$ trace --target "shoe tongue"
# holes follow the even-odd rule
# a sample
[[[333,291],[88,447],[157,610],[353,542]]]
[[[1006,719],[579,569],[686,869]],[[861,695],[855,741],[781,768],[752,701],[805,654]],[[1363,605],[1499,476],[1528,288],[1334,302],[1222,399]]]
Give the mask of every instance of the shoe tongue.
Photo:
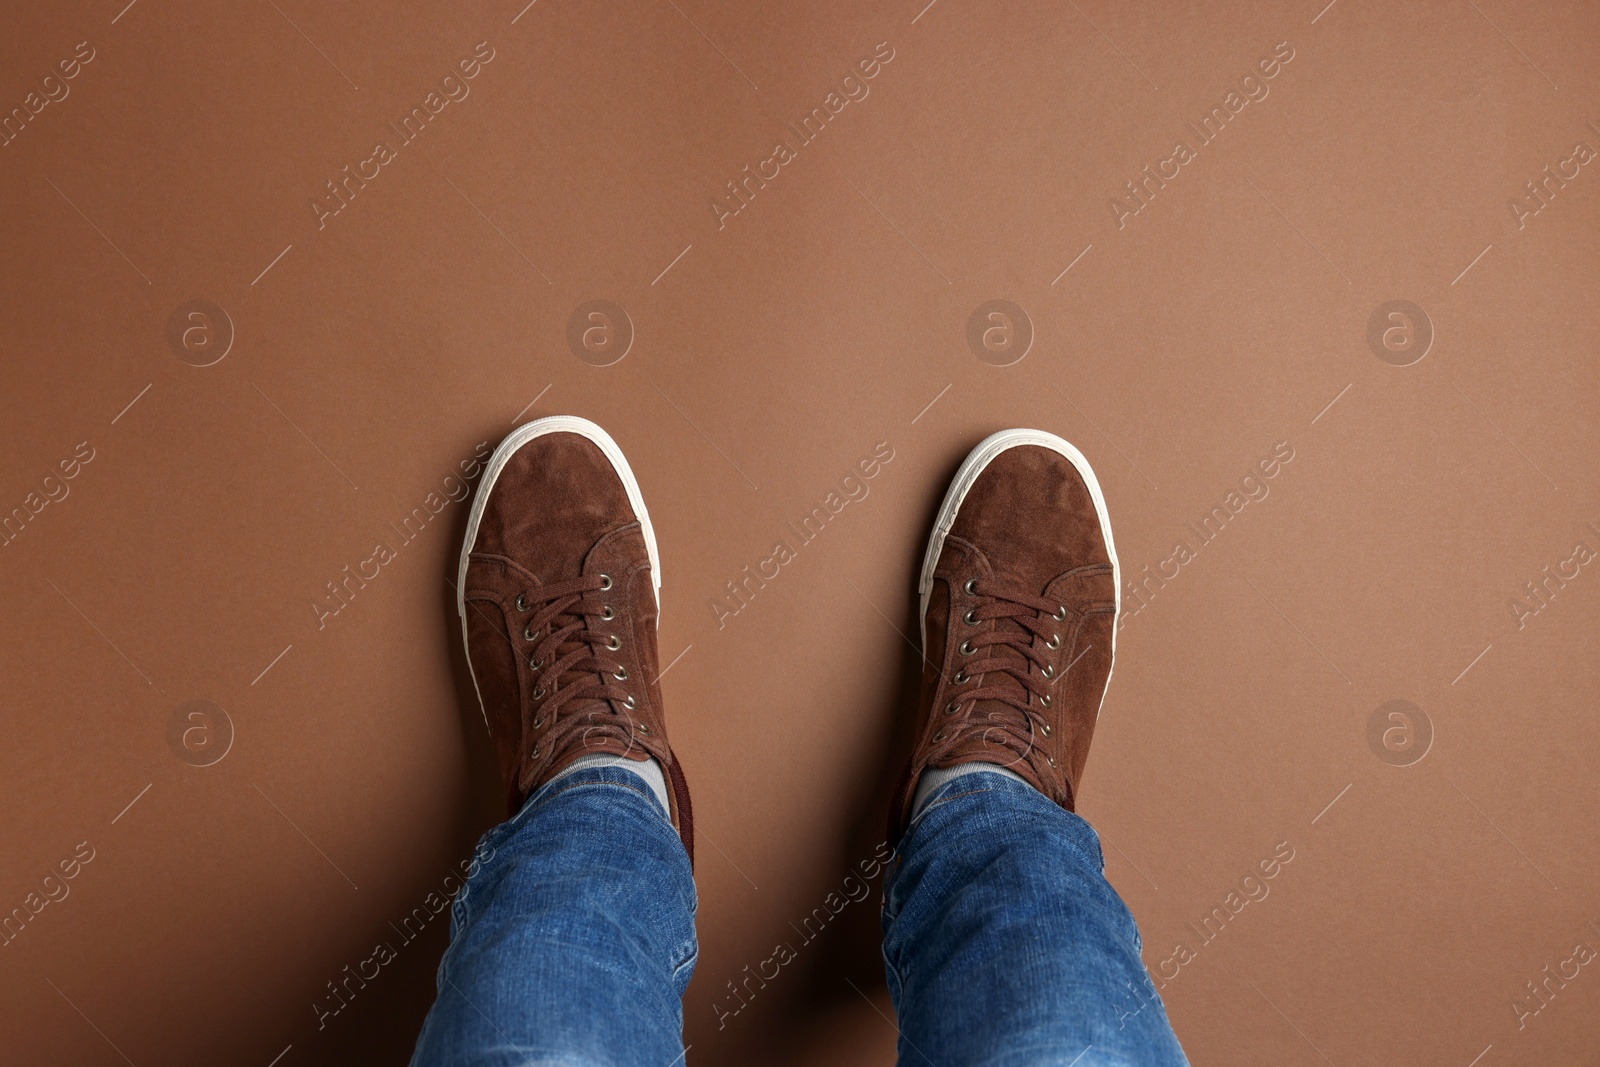
[[[1019,648],[1006,644],[995,644],[982,647],[978,651],[979,656],[998,659],[1024,672],[1031,668],[1032,663]],[[994,670],[985,674],[981,683],[985,686],[1001,686],[1013,691],[1019,699],[1025,702],[1030,692],[1018,677],[1002,670]],[[1008,635],[1021,633],[1031,644],[1033,634],[1021,625],[1020,618],[1007,616],[992,620],[995,632]],[[987,699],[977,702],[977,710],[981,713],[1001,711],[1014,716],[1019,713],[1016,708],[995,699]]]
[[[580,639],[586,628],[586,621],[581,613],[579,604],[574,604],[568,611],[555,617],[550,624],[559,630],[576,622],[580,624],[552,654],[556,660],[581,647],[583,658],[594,655],[595,647]],[[581,667],[581,659],[552,681],[558,685],[557,692],[605,683],[605,672]],[[562,718],[584,710],[608,706],[608,701],[598,697],[581,697],[564,702],[559,713]]]
[[[1031,554],[1026,546],[1010,546],[1013,550],[1003,555],[991,551],[985,554],[990,570],[990,581],[1002,589],[1023,591],[1033,595],[1041,595],[1038,561],[1041,557],[1036,554]]]

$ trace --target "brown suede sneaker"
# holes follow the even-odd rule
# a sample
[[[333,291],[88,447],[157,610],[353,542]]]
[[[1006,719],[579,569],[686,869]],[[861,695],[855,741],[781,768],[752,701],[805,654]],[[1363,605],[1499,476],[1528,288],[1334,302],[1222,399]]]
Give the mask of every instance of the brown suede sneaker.
[[[686,781],[668,743],[660,693],[657,641],[659,569],[656,543],[638,484],[618,446],[599,426],[578,417],[557,416],[533,421],[513,431],[491,456],[470,512],[459,569],[458,604],[470,667],[487,725],[497,750],[510,813],[516,812],[530,793],[580,757],[601,753],[659,762],[670,785],[671,818],[693,860],[692,814]]]
[[[922,711],[911,761],[896,792],[890,816],[891,841],[903,832],[918,779],[924,770],[970,762],[993,763],[1013,771],[1071,811],[1112,667],[1120,579],[1104,498],[1086,458],[1066,440],[1038,430],[1015,429],[994,434],[978,445],[961,466],[938,514],[923,565],[920,584],[924,658]]]

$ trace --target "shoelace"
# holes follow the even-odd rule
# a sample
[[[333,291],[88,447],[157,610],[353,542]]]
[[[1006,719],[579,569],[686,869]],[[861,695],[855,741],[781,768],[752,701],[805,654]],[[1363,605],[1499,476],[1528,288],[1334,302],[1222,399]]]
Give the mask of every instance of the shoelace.
[[[1035,735],[1049,737],[1053,731],[1044,713],[1053,705],[1052,687],[1057,675],[1047,653],[1060,648],[1067,611],[1066,606],[990,579],[974,578],[964,582],[965,592],[980,599],[960,620],[971,628],[993,619],[998,622],[994,629],[973,632],[959,644],[960,667],[950,682],[958,689],[943,710],[947,716],[987,699],[1003,705],[1002,709],[991,709],[986,716],[986,739],[1015,751],[1025,759],[1034,748]],[[985,683],[971,690],[960,689],[972,678],[982,676]],[[1044,650],[1035,647],[1035,637],[1044,637]]]
[[[536,677],[532,694],[535,704],[533,728],[551,727],[543,739],[529,754],[537,759],[543,749],[551,752],[579,739],[585,748],[606,737],[616,738],[630,748],[635,744],[634,731],[649,734],[648,726],[635,722],[627,713],[636,706],[636,697],[620,683],[629,680],[626,665],[608,653],[621,649],[621,638],[592,630],[590,619],[609,620],[616,614],[601,594],[612,588],[612,579],[603,573],[555,582],[525,591],[516,599],[516,610],[534,612],[525,621],[519,637],[533,646],[527,660]]]

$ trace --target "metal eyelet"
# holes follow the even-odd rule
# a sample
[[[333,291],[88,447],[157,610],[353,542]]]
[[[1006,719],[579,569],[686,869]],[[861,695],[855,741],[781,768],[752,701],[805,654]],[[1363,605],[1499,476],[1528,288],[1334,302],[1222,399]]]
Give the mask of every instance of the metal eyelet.
[[[630,694],[623,703],[628,709],[632,709],[636,707],[636,699]]]
[[[958,650],[963,655],[971,655],[975,652],[975,648],[972,646],[970,641],[963,641]]]
[[[648,735],[652,732],[647,724],[639,723],[635,725],[638,732]]]
[[[613,677],[620,681],[628,679],[628,672],[625,666],[619,666],[618,670],[614,672]]]
[[[541,669],[543,665],[542,660],[530,657],[528,663],[530,670],[537,671]]]
[[[1053,704],[1053,697],[1049,694],[1045,694],[1040,697],[1040,705],[1045,708],[1050,708]]]
[[[1057,767],[1057,762],[1054,757],[1047,756],[1046,760],[1049,766],[1053,768]]]
[[[1053,679],[1056,673],[1055,668],[1049,664],[1045,664],[1041,671],[1042,676],[1046,679]]]
[[[530,642],[535,640],[536,636],[530,625],[526,625],[523,632],[524,639]]]
[[[969,609],[963,617],[965,622],[969,625],[976,625],[978,621],[975,614],[975,609]]]
[[[603,620],[610,620],[614,618],[614,613],[612,607],[609,605],[603,605],[601,613],[599,617]]]
[[[602,592],[611,589],[613,585],[611,577],[605,574],[601,574],[599,588]]]
[[[1054,632],[1046,643],[1046,647],[1052,650],[1058,650],[1061,646],[1060,634]]]
[[[933,740],[935,743],[943,741],[947,736],[947,731],[941,730],[934,736]]]
[[[952,680],[954,685],[962,685],[971,679],[964,670],[958,670]]]
[[[1042,736],[1047,737],[1051,736],[1053,731],[1051,726],[1047,724],[1041,724],[1041,730]]]
[[[959,701],[951,701],[944,710],[944,714],[949,715],[953,715],[957,713],[961,705]]]
[[[516,611],[524,611],[528,610],[525,602],[525,598],[523,594],[519,594],[515,602]]]
[[[622,643],[620,637],[614,634],[609,637],[607,644],[607,649],[614,650],[620,649]]]
[[[533,688],[532,696],[536,699],[542,699],[546,694],[542,686]]]
[[[1068,609],[1065,605],[1061,605],[1052,617],[1053,618],[1058,621],[1064,621],[1067,617],[1067,613]]]
[[[970,595],[975,594],[975,590],[977,582],[977,578],[970,578],[964,583],[963,588],[966,593]]]
[[[532,723],[532,727],[535,729],[541,728],[545,721],[541,718],[536,717]]]
[[[529,751],[529,759],[537,759],[540,754],[540,747],[536,745]]]

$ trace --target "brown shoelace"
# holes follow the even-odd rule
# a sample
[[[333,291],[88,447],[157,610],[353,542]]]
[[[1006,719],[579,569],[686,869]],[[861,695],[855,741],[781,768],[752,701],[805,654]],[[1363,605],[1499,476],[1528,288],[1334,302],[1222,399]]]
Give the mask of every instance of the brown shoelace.
[[[1067,614],[1066,606],[990,579],[974,578],[963,583],[967,594],[979,597],[977,605],[964,614],[953,633],[969,633],[958,646],[958,670],[950,681],[955,690],[942,712],[950,717],[985,700],[994,702],[981,719],[967,720],[961,725],[984,729],[985,741],[1011,749],[1023,760],[1034,750],[1035,736],[1050,737],[1052,729],[1046,714],[1053,702],[1052,689],[1057,676],[1047,654],[1061,647]],[[984,683],[969,690],[961,688],[980,675]],[[992,630],[972,630],[990,619],[997,623]],[[1035,638],[1044,638],[1044,650],[1035,646]]]
[[[621,649],[621,637],[599,632],[591,627],[592,620],[611,620],[615,613],[605,595],[613,586],[611,577],[599,573],[532,588],[519,595],[514,606],[520,612],[532,612],[512,639],[533,645],[527,661],[535,674],[533,729],[550,728],[529,754],[537,759],[543,751],[557,751],[577,741],[582,748],[598,747],[596,743],[608,738],[622,742],[626,750],[635,746],[634,732],[649,733],[648,727],[629,716],[637,700],[623,683],[630,679],[625,665],[611,653]]]

